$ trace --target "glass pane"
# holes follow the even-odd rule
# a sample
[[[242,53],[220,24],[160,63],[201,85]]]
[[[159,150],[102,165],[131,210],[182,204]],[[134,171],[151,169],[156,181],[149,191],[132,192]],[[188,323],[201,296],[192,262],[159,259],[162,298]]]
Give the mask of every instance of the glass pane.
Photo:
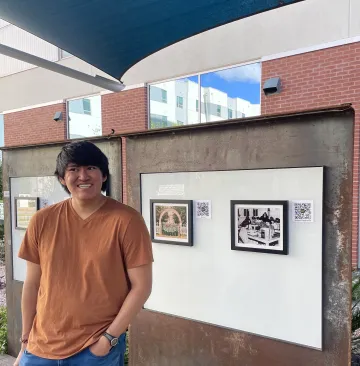
[[[260,63],[256,63],[205,74],[200,76],[201,90],[201,123],[209,122],[247,117],[260,115],[260,94],[261,72],[261,67]]]
[[[151,85],[149,89],[150,93],[150,115],[149,128],[160,128],[191,124],[199,123],[199,114],[197,109],[198,95],[199,91],[198,86],[198,76],[194,76],[172,81]]]
[[[69,113],[68,117],[69,133],[69,139],[78,138],[96,136],[100,136],[102,133],[101,108],[101,96],[93,96],[86,98],[68,101],[68,109]]]
[[[60,49],[60,59],[67,58],[67,57],[71,57],[73,55],[68,52],[64,50]]]

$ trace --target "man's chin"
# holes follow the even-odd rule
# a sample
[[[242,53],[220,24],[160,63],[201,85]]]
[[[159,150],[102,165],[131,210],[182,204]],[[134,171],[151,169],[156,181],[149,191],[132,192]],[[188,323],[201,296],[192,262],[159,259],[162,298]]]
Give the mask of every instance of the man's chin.
[[[100,196],[101,192],[99,194],[91,192],[74,192],[72,195],[73,198],[81,200],[92,200],[96,199]]]

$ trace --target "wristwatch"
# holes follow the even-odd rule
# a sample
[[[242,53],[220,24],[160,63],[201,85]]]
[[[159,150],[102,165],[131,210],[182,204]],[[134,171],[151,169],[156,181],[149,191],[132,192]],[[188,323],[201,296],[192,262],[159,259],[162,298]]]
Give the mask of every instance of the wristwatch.
[[[115,347],[118,343],[118,338],[113,336],[106,332],[104,332],[103,335],[106,339],[107,338],[111,346],[111,347]]]

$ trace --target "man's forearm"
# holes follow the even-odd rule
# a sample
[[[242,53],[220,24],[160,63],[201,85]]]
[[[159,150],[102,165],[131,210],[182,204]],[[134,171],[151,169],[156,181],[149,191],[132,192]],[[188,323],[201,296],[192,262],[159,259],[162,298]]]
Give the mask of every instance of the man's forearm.
[[[130,291],[123,304],[117,316],[107,330],[108,333],[114,336],[119,336],[126,331],[128,326],[140,311],[148,298],[150,296],[151,290],[138,288],[137,290],[136,288]]]
[[[31,330],[36,312],[37,301],[38,291],[38,287],[32,284],[25,281],[23,288],[22,297],[22,338],[27,339]]]

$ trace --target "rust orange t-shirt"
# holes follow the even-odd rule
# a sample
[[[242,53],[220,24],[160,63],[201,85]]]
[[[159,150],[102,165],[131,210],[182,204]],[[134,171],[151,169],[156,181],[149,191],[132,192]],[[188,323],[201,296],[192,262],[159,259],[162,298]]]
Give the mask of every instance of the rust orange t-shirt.
[[[108,197],[104,204],[94,213],[84,221],[75,211],[69,199],[38,211],[33,217],[29,225],[19,252],[19,257],[26,260],[40,265],[42,271],[37,303],[37,311],[29,338],[27,350],[37,356],[50,359],[61,359],[69,357],[81,351],[95,342],[114,320],[130,290],[126,270],[153,262],[151,239],[142,216],[135,210]]]

